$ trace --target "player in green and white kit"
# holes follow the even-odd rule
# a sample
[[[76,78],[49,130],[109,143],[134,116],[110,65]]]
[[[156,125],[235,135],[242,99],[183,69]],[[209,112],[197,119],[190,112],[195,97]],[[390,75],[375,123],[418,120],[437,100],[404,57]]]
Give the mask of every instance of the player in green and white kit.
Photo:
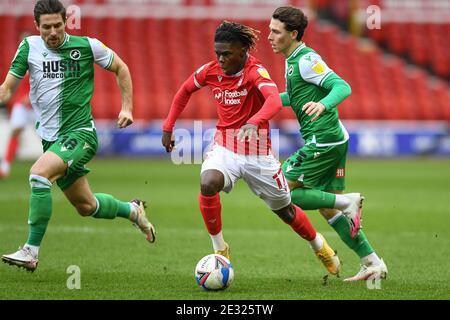
[[[91,216],[95,218],[113,219],[117,216],[131,220],[145,235],[147,240],[152,243],[155,239],[155,231],[153,225],[147,220],[143,201],[136,199],[129,202],[122,202],[107,194],[91,192],[86,176],[89,171],[85,166],[95,155],[98,147],[97,136],[91,112],[90,101],[93,95],[94,63],[116,74],[122,97],[122,106],[117,123],[120,128],[124,128],[132,124],[132,82],[128,67],[115,53],[96,39],[72,36],[65,32],[66,10],[58,0],[39,0],[34,7],[35,24],[41,36],[28,36],[20,44],[9,72],[0,88],[0,103],[9,99],[28,70],[30,77],[30,100],[37,117],[36,129],[42,140],[44,154],[32,165],[29,178],[31,189],[29,205],[29,233],[27,243],[17,252],[1,256],[4,262],[34,271],[38,263],[38,252],[52,213],[51,187],[55,181],[81,216]]]
[[[387,274],[387,267],[374,251],[360,227],[360,217],[363,197],[358,193],[342,194],[345,187],[345,166],[349,135],[340,120],[336,106],[352,93],[350,86],[328,67],[317,53],[301,41],[308,22],[307,18],[301,10],[293,7],[279,7],[274,12],[271,19],[269,40],[275,53],[282,53],[286,58],[286,69],[285,73],[287,88],[281,95],[284,106],[291,106],[299,121],[301,134],[306,144],[284,162],[282,168],[291,189],[292,202],[306,210],[318,209],[348,247],[352,249],[361,259],[361,270],[353,277],[345,279],[345,281],[355,281],[378,277],[385,278]]]

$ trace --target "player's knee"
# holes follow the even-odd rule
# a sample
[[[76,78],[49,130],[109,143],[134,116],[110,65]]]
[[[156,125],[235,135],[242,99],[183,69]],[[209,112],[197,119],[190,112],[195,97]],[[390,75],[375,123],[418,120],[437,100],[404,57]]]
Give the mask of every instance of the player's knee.
[[[55,175],[53,174],[53,170],[49,166],[44,163],[38,161],[32,166],[29,172],[30,176],[39,176],[52,181],[57,180],[52,178],[56,177],[54,176],[58,177],[61,175]]]
[[[41,166],[34,164],[31,168],[29,172],[30,177],[33,176],[38,176],[43,177],[47,179],[48,179],[48,175],[46,174],[46,170]]]
[[[219,192],[220,190],[219,184],[217,181],[211,180],[202,180],[200,185],[201,193],[206,196],[212,196]]]
[[[201,193],[206,196],[212,196],[221,191],[224,185],[224,180],[223,175],[219,172],[213,171],[211,172],[206,172],[201,176],[201,180],[200,185]]]
[[[78,213],[83,217],[90,216],[95,212],[96,208],[96,203],[82,202],[84,203],[79,203],[75,204],[75,207]]]
[[[294,220],[295,216],[295,212],[293,207],[291,205],[288,206],[278,210],[273,210],[273,212],[277,214],[285,223],[289,224]]]

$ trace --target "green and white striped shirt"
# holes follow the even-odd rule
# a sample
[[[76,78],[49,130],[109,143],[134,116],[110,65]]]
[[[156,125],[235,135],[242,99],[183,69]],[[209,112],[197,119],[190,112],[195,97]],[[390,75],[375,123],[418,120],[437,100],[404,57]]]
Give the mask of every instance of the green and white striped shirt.
[[[24,39],[20,44],[11,66],[9,73],[19,78],[23,78],[28,70],[30,75],[30,100],[37,117],[36,129],[40,137],[47,141],[54,141],[63,134],[76,130],[93,130],[94,126],[90,102],[92,98],[94,86],[94,62],[105,69],[110,67],[114,58],[114,52],[98,40],[87,37],[72,36],[66,33],[63,43],[57,49],[48,48],[40,36],[31,36]]]

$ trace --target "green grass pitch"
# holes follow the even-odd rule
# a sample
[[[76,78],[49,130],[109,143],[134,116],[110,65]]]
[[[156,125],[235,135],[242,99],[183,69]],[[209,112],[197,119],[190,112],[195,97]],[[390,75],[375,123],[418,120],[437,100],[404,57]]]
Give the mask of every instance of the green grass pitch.
[[[331,278],[323,284],[324,269],[307,244],[265,207],[264,203],[253,195],[242,180],[230,195],[222,194],[224,236],[231,246],[235,277],[234,282],[227,290],[220,292],[206,292],[196,286],[193,270],[198,260],[213,250],[198,209],[199,165],[174,165],[168,160],[97,159],[90,163],[91,172],[89,176],[92,189],[96,192],[110,193],[123,200],[140,197],[149,201],[149,215],[157,230],[157,242],[150,246],[141,234],[124,219],[100,220],[78,216],[58,188],[53,189],[53,215],[41,248],[39,266],[34,274],[0,263],[0,299],[216,299],[276,299],[296,300],[307,299],[450,299],[450,161],[445,159],[363,160],[350,158],[347,170],[347,191],[362,191],[366,197],[363,214],[363,225],[370,242],[387,264],[389,271],[388,279],[382,282],[380,289],[368,289],[366,283],[343,283],[342,279],[359,271],[359,259],[341,241],[317,211],[307,212],[312,222],[338,252],[344,264],[341,279]],[[0,182],[0,254],[12,252],[26,240],[29,186],[27,181],[30,163],[19,162],[13,166],[13,173],[9,180]],[[67,289],[67,281],[71,275],[66,269],[73,264],[81,269],[81,289]]]

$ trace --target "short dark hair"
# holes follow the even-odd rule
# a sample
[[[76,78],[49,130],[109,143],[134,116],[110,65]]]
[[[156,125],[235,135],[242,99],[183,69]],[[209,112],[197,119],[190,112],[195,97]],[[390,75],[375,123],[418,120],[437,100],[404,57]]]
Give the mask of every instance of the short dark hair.
[[[66,9],[62,3],[58,0],[38,0],[34,8],[34,18],[38,25],[40,24],[40,16],[44,14],[61,14],[62,18],[65,23],[66,19]]]
[[[287,31],[292,31],[297,30],[298,34],[296,38],[299,42],[301,40],[304,34],[306,28],[308,24],[308,19],[301,9],[290,6],[285,6],[277,8],[273,13],[271,18],[279,20],[283,22]]]
[[[242,44],[246,49],[252,49],[256,47],[256,43],[258,39],[258,35],[259,31],[239,23],[226,21],[223,21],[215,31],[215,36],[214,41],[217,42],[228,42],[226,43],[238,42]]]

